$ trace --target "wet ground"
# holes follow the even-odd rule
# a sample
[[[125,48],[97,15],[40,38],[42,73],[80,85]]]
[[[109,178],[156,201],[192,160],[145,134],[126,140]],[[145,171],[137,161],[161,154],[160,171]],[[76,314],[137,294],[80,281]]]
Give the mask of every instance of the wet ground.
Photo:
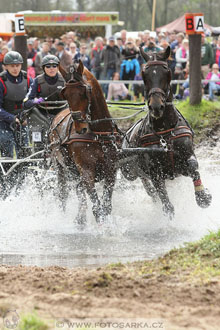
[[[91,211],[91,207],[89,203],[88,224],[83,232],[78,230],[74,221],[77,211],[77,200],[74,191],[70,194],[65,214],[60,208],[51,190],[45,192],[43,199],[34,186],[31,177],[26,183],[24,188],[19,196],[12,195],[5,201],[0,201],[0,264],[17,265],[30,265],[45,266],[56,265],[68,267],[102,265],[108,263],[150,259],[163,254],[172,248],[180,246],[185,242],[192,241],[201,237],[210,230],[217,230],[220,226],[220,142],[218,144],[199,148],[196,153],[199,159],[201,176],[204,184],[213,195],[212,205],[207,209],[200,209],[195,202],[193,185],[190,178],[181,177],[167,183],[168,190],[170,198],[175,208],[175,218],[171,221],[163,216],[160,203],[153,204],[152,200],[146,194],[141,184],[138,180],[133,183],[124,180],[119,177],[113,197],[113,215],[108,219],[108,223],[100,227],[96,224]]]

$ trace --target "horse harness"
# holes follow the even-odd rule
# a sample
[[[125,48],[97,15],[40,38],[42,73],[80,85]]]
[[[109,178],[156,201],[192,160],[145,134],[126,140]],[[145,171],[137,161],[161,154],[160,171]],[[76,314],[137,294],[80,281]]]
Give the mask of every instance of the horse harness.
[[[52,129],[56,130],[60,140],[59,144],[63,146],[78,142],[89,143],[97,143],[101,144],[103,152],[107,152],[106,144],[111,144],[116,146],[115,142],[119,139],[119,135],[115,125],[113,128],[112,132],[93,131],[89,128],[93,123],[97,123],[103,121],[102,119],[92,121],[91,116],[92,93],[92,89],[91,85],[87,84],[75,69],[75,65],[70,67],[71,79],[66,83],[64,88],[68,87],[80,85],[86,88],[86,96],[88,100],[88,105],[86,110],[83,115],[82,110],[74,111],[72,110],[69,104],[70,113],[63,117],[56,125],[57,126]],[[67,117],[69,117],[66,122],[64,136],[65,136],[64,140],[59,134],[57,128]],[[82,129],[80,133],[72,132],[73,125],[75,125],[75,132],[76,130],[76,124],[82,124]],[[75,83],[74,80],[78,80]]]
[[[174,154],[175,150],[174,149],[173,142],[178,139],[185,137],[189,137],[192,141],[193,137],[193,133],[189,126],[184,125],[185,123],[182,118],[179,118],[175,127],[165,130],[159,131],[155,131],[152,126],[151,124],[149,127],[150,131],[146,134],[141,133],[141,130],[143,133],[145,121],[143,123],[139,131],[138,138],[138,142],[139,146],[143,147],[147,147],[155,145],[157,145],[162,148],[167,156],[172,169],[173,174],[174,172],[175,165],[174,158]]]

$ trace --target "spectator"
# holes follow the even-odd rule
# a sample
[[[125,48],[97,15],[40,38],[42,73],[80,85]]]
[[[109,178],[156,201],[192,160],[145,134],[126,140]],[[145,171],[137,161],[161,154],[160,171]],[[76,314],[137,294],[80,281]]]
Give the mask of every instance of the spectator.
[[[9,50],[15,49],[14,48],[14,37],[15,36],[11,37],[9,41],[8,41],[6,46],[7,46]]]
[[[215,80],[220,80],[220,77],[219,68],[218,64],[214,63],[212,67],[212,68],[211,72],[208,73],[205,79],[210,81],[208,82],[209,92],[209,100],[212,101],[214,100],[214,91],[220,91],[220,82],[215,82]]]
[[[160,32],[164,35],[163,39],[164,39],[168,42],[170,42],[169,34],[166,28],[162,28]]]
[[[208,42],[207,43],[205,39],[205,35],[206,34],[202,33],[201,46],[201,69],[204,80],[210,70],[211,67],[214,62],[214,56],[212,46]]]
[[[168,37],[168,40],[166,41],[168,41],[170,45],[176,40],[176,34],[174,33],[170,33]]]
[[[216,45],[214,49],[214,57],[215,63],[219,65],[220,68],[220,36],[219,34]]]
[[[47,44],[48,42],[49,48],[49,53],[53,55],[55,55],[56,51],[56,49],[54,45],[53,44],[53,38],[47,37],[46,40]]]
[[[120,51],[121,53],[123,49],[123,43],[121,37],[117,37],[116,41],[116,45],[119,47]]]
[[[39,38],[34,38],[33,41],[33,47],[36,52],[39,52],[40,50],[40,42]]]
[[[107,100],[110,101],[113,99],[115,101],[117,101],[127,99],[131,100],[131,95],[130,95],[128,90],[124,84],[122,83],[113,83],[113,82],[109,84]],[[113,77],[113,81],[120,80],[120,76],[118,72],[114,72]]]
[[[176,99],[182,99],[183,95],[183,93],[184,89],[180,83],[176,83],[178,84],[172,84],[172,91],[175,96]],[[183,72],[181,63],[177,63],[175,69],[174,73],[173,80],[184,80],[184,74]]]
[[[147,47],[147,46],[149,42],[150,34],[150,30],[145,30],[143,34],[143,39],[142,40],[141,47]]]
[[[76,33],[74,31],[70,31],[67,33],[66,46],[67,44],[67,49],[70,50],[70,45],[71,43],[75,43],[78,49],[80,46],[80,45],[76,37]]]
[[[42,65],[42,61],[45,56],[49,54],[49,44],[46,42],[45,41],[42,45],[42,49],[41,51],[37,53],[35,61],[35,71],[36,75],[38,75],[42,73],[43,73]]]
[[[141,83],[143,79],[142,80],[142,75],[140,71],[138,75],[137,73],[134,78],[135,81],[140,81],[140,84],[134,84],[134,88],[133,86],[134,92],[134,102],[135,102],[138,100],[136,99],[140,97],[141,94],[141,102],[144,102],[144,85],[145,84]],[[144,70],[145,64],[144,64],[141,65],[143,71]]]
[[[33,40],[31,39],[30,38],[27,42],[27,49],[28,47],[27,54],[27,58],[29,58],[33,60],[33,65],[37,54],[37,53],[33,46]]]
[[[64,48],[65,46],[63,42],[59,42],[57,45],[57,51],[56,55],[59,59],[60,60],[60,64],[68,73],[69,68],[72,63],[72,57],[69,52],[67,52]]]
[[[93,74],[98,80],[101,79],[102,70],[101,59],[101,55],[103,48],[103,41],[101,37],[96,37],[95,42],[95,46],[91,51],[91,70]]]
[[[184,69],[189,58],[189,43],[188,39],[184,39],[182,42],[181,46],[177,49],[176,54],[176,62],[177,64],[181,64],[182,68],[183,69]]]
[[[134,80],[135,75],[139,74],[140,70],[140,65],[137,59],[138,54],[139,56],[139,51],[137,47],[135,46],[134,41],[132,38],[128,38],[125,47],[122,52],[124,59],[121,65],[121,79],[124,80]],[[128,88],[128,85],[125,86]]]
[[[142,45],[143,41],[144,33],[141,31],[139,31],[138,34],[138,39],[139,37],[141,41],[140,46]]]
[[[104,63],[104,78],[105,80],[109,80],[112,79],[114,71],[115,72],[120,72],[120,51],[118,47],[118,46],[115,45],[115,38],[110,36],[108,45],[104,47],[103,51],[102,49],[101,59]],[[104,87],[104,92],[107,97],[108,90],[108,86],[106,83]]]
[[[79,52],[77,48],[76,43],[72,42],[71,44],[70,42],[69,48],[69,52],[71,56],[72,59],[74,59],[77,55]]]
[[[180,88],[182,89],[183,99],[186,99],[189,95],[189,63],[188,61],[184,70],[183,68],[184,79],[185,81]]]
[[[181,32],[177,34],[175,40],[172,42],[171,42],[170,46],[174,53],[176,53],[177,49],[181,47],[182,43],[182,42],[184,39],[184,33]]]
[[[150,38],[148,44],[145,48],[144,46],[144,51],[147,52],[157,52],[161,51],[161,48],[155,45],[157,44],[155,42],[152,37],[151,40]]]
[[[3,63],[5,54],[8,53],[9,50],[7,46],[3,46],[1,49],[0,58],[0,72],[4,71],[4,67]]]
[[[78,61],[81,60],[84,66],[89,70],[91,70],[90,58],[88,54],[87,56],[87,47],[85,43],[82,43],[80,47],[80,52],[78,53],[74,56],[74,60]]]
[[[27,74],[28,78],[30,78],[34,79],[36,74],[35,73],[35,68],[31,65],[33,65],[33,60],[29,58],[28,60],[27,58]]]
[[[158,40],[157,44],[159,44],[163,41],[161,40],[166,40],[165,34],[162,32],[161,31],[158,35]]]
[[[125,45],[127,40],[127,30],[121,30],[120,33],[121,38],[122,42],[122,45]]]

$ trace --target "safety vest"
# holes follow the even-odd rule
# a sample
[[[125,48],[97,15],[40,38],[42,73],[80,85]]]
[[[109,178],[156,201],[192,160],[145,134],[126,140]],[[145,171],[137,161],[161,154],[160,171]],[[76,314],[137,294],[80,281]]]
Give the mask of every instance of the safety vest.
[[[16,115],[21,112],[22,108],[23,99],[27,93],[30,83],[28,76],[27,78],[27,74],[25,71],[21,71],[22,77],[22,81],[19,83],[14,83],[9,80],[7,76],[7,72],[5,71],[0,74],[0,80],[2,83],[4,87],[4,97],[2,107],[8,112],[14,115]]]
[[[40,96],[44,98],[49,96],[50,95],[52,96],[47,100],[51,101],[62,100],[62,98],[60,95],[60,90],[56,88],[59,86],[64,87],[65,82],[61,74],[59,72],[58,74],[58,78],[56,83],[52,85],[47,82],[45,78],[45,74],[43,73],[37,77],[38,85],[38,92]],[[54,93],[53,95],[50,94]],[[54,92],[56,92],[57,89],[57,93]]]

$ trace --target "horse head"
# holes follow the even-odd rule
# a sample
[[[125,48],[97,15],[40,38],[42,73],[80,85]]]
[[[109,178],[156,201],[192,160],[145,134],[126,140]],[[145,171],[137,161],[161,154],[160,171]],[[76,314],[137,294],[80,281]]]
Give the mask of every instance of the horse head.
[[[67,73],[61,66],[60,71],[64,78],[66,82],[64,87],[61,92],[62,97],[68,101],[71,115],[75,123],[76,133],[85,133],[88,129],[88,123],[91,119],[91,87],[83,78],[83,74],[84,68],[83,64],[80,60],[79,63],[73,63],[70,67],[69,73]]]
[[[151,53],[153,52],[145,53],[141,47],[140,52],[142,56],[146,61],[146,65],[142,73],[142,77],[144,82],[147,100],[148,100],[148,105],[150,112],[150,114],[153,118],[158,119],[162,117],[166,106],[166,101],[170,100],[171,94],[170,84],[171,78],[171,71],[168,66],[167,60],[170,55],[170,47],[168,46],[166,50],[158,53]]]

